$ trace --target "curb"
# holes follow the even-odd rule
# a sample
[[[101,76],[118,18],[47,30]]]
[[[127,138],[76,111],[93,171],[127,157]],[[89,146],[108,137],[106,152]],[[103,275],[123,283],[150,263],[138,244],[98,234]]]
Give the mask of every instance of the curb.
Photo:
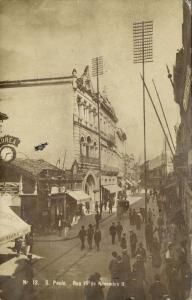
[[[34,242],[58,242],[63,241],[63,242],[76,239],[77,237],[78,239],[78,234],[77,234],[73,236],[72,237],[56,239],[48,239],[44,240],[38,239],[34,239]],[[113,213],[109,215],[104,218],[99,222],[102,223],[108,219],[112,216],[114,216],[115,213]],[[95,227],[95,225],[92,226]]]

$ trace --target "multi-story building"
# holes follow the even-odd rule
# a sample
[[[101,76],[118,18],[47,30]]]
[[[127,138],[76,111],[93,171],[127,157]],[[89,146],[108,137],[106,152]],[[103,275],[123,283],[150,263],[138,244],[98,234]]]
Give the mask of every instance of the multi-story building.
[[[179,199],[180,199],[186,223],[190,232],[192,232],[192,110],[191,87],[191,1],[184,0],[183,3],[183,14],[182,35],[182,39],[183,47],[177,52],[176,57],[176,62],[174,68],[174,94],[175,102],[179,105],[180,109],[181,122],[177,131],[177,137],[176,154],[174,160],[174,169],[177,176],[177,180],[179,188]]]
[[[92,204],[99,199],[99,186],[100,174],[101,176],[101,183],[103,195],[106,195],[107,190],[110,194],[115,194],[119,189],[117,185],[117,178],[123,176],[123,156],[125,147],[126,135],[117,125],[118,124],[118,120],[114,110],[110,102],[106,96],[100,95],[99,99],[100,101],[99,118],[98,115],[98,109],[97,96],[93,90],[88,68],[87,66],[81,78],[77,78],[74,75],[73,87],[75,97],[74,100],[73,128],[74,142],[74,157],[82,170],[84,170],[85,174],[83,181],[83,189],[91,196]],[[100,166],[99,153],[99,134],[100,136],[100,154],[101,164]],[[100,121],[100,134],[98,125]]]

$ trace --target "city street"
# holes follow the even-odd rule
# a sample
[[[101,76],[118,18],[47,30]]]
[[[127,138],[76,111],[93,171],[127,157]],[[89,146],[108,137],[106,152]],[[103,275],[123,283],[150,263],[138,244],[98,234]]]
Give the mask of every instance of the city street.
[[[42,299],[45,295],[49,295],[49,299],[55,299],[57,294],[58,299],[63,299],[63,297],[69,297],[66,299],[84,299],[83,294],[84,287],[83,285],[84,281],[88,280],[88,274],[90,275],[96,272],[100,272],[102,282],[106,282],[110,283],[110,274],[108,268],[112,251],[116,251],[121,255],[121,249],[117,241],[113,247],[111,244],[111,238],[109,234],[109,227],[112,221],[117,221],[115,214],[112,215],[112,216],[102,223],[100,227],[102,232],[101,250],[98,253],[95,248],[91,252],[87,248],[81,252],[80,247],[80,242],[77,238],[69,241],[45,242],[37,242],[34,246],[34,253],[44,258],[35,262],[33,266],[34,272],[34,279],[38,281],[38,286],[34,286],[34,290],[36,295],[36,299]],[[128,252],[130,255],[129,232],[130,229],[135,229],[134,226],[130,226],[127,216],[125,216],[122,221],[123,228],[126,233],[128,244]],[[153,275],[154,273],[151,266],[151,260],[150,255],[147,255],[146,271],[148,285],[153,279]],[[142,241],[145,247],[144,232],[144,227],[139,231],[135,231],[138,237],[138,241]],[[142,197],[140,201],[134,202],[133,207],[143,207],[144,202]],[[157,208],[151,200],[150,206],[153,210]],[[108,288],[105,286],[105,293],[107,293]],[[134,259],[130,261],[133,263]]]

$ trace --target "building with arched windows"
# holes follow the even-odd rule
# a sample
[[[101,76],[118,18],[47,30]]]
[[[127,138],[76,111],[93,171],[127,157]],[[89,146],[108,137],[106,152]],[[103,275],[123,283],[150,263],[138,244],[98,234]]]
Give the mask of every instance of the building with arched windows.
[[[74,100],[73,129],[74,157],[78,163],[80,168],[84,172],[85,176],[83,180],[83,189],[91,196],[92,208],[96,201],[99,201],[99,185],[100,173],[103,198],[109,197],[110,194],[115,195],[119,190],[117,182],[118,177],[123,177],[123,170],[124,166],[123,157],[125,150],[126,134],[118,126],[118,119],[113,107],[107,97],[100,95],[100,103],[99,118],[98,115],[98,109],[97,96],[93,89],[89,73],[88,67],[86,67],[83,75],[79,78],[76,77],[76,72],[73,80]],[[100,135],[100,148],[101,170],[101,174],[100,171],[99,148],[99,133]],[[100,121],[100,134],[98,127],[98,121]]]

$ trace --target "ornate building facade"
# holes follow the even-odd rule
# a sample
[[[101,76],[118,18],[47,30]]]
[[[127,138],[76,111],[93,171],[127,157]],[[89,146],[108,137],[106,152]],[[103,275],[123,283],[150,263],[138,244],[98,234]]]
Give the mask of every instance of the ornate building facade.
[[[123,177],[123,157],[125,149],[126,135],[118,126],[118,120],[114,110],[110,102],[106,96],[100,95],[99,99],[100,103],[99,116],[98,115],[98,109],[97,96],[94,92],[89,74],[89,70],[87,66],[83,74],[80,78],[76,78],[76,71],[73,72],[74,76],[73,87],[75,96],[74,101],[73,129],[74,145],[74,157],[82,170],[84,171],[85,175],[83,182],[83,189],[91,196],[92,204],[99,199],[99,185],[100,176],[103,195],[106,192],[114,194],[119,190],[117,183],[118,177]],[[99,155],[99,135],[100,137],[100,158]],[[100,134],[98,125],[100,121]]]

